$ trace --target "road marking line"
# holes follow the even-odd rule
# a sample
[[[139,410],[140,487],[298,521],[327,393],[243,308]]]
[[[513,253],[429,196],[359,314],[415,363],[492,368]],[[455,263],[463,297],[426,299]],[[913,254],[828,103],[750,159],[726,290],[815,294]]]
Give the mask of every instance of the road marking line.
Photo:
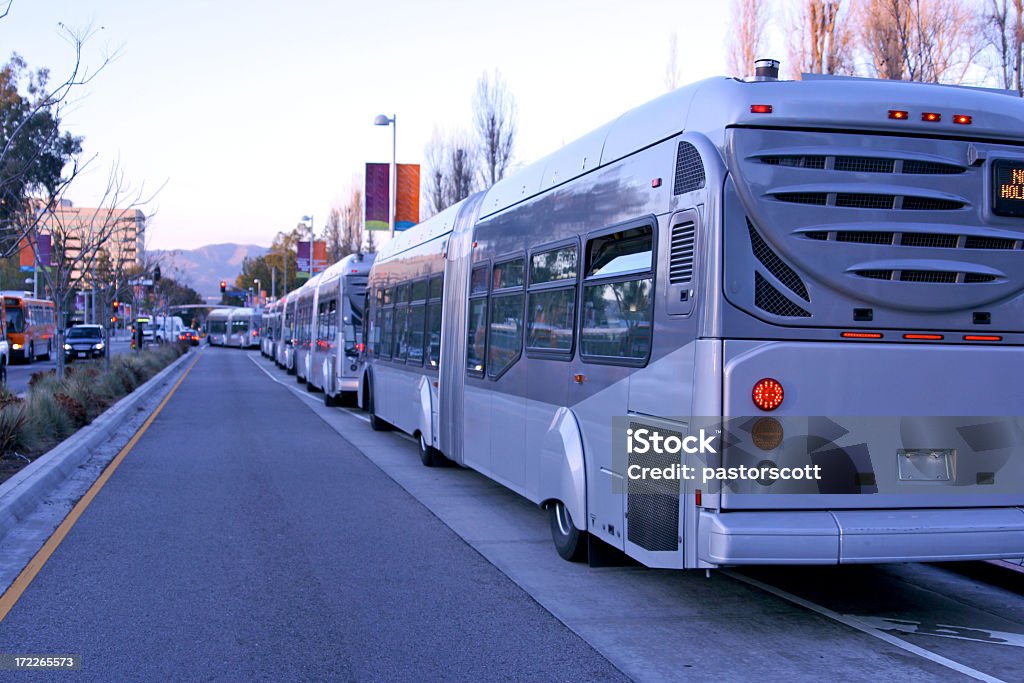
[[[845,615],[858,619],[868,625],[882,631],[895,631],[918,635],[923,635],[950,638],[974,642],[1008,645],[1018,647],[1024,647],[1024,634],[998,631],[944,624],[922,622],[905,619]]]
[[[289,390],[300,398],[308,400],[317,405],[322,403],[310,394],[298,390],[295,386],[279,380],[275,377],[265,368],[261,365],[255,354],[251,353],[246,355],[251,361],[273,381],[279,384]]]
[[[850,615],[843,615],[775,587],[732,570],[720,570],[725,574],[739,581],[743,582],[852,628],[879,639],[899,648],[980,681],[991,683],[1006,683],[1002,680],[915,645],[907,641],[875,628],[862,618]]]
[[[0,624],[14,606],[96,496],[158,416],[201,357],[199,353],[154,411],[108,465],[89,489],[68,514],[43,546],[29,562],[0,598]]]

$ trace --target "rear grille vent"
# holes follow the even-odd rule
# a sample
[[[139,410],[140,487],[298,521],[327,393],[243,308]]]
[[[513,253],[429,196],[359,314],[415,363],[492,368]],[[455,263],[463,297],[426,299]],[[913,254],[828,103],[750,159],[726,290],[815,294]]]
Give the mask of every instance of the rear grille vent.
[[[837,231],[835,240],[839,242],[885,245],[890,245],[893,243],[894,233],[890,232],[854,231]]]
[[[768,246],[757,232],[748,218],[747,223],[753,254],[775,278],[801,298],[809,302],[810,298],[805,285],[797,273],[790,267]]]
[[[900,273],[900,280],[906,282],[945,283],[955,283],[958,275],[954,272],[940,271],[907,270]]]
[[[778,193],[774,195],[777,200],[792,203],[818,205],[823,206],[827,204],[828,193]]]
[[[938,248],[956,248],[958,241],[958,235],[919,233],[904,233],[901,238],[901,246],[925,247]]]
[[[691,144],[685,141],[678,144],[673,194],[678,195],[701,189],[705,186],[705,173],[700,155],[696,148]]]
[[[799,155],[767,155],[759,158],[760,163],[768,165],[819,170],[832,170],[844,172],[927,175],[944,175],[961,174],[967,171],[966,167],[953,164],[918,160],[853,156]]]
[[[1020,241],[1004,238],[1000,238],[976,236],[968,236],[965,241],[965,248],[982,249],[1009,249],[1020,248]]]
[[[774,287],[759,273],[755,272],[755,305],[766,312],[783,317],[812,317],[809,312],[792,302]]]
[[[998,276],[984,273],[960,273],[949,271],[912,270],[897,271],[891,270],[858,270],[853,273],[860,277],[879,280],[890,280],[908,282],[942,284],[963,283],[969,284],[994,282],[998,280]]]
[[[924,211],[946,211],[965,208],[965,203],[960,201],[929,197],[865,193],[835,193],[833,202],[829,203],[829,192],[777,192],[772,195],[776,200],[789,203],[824,206],[831,205],[844,208],[877,209],[888,210],[896,209]]]
[[[841,171],[875,173],[892,173],[895,166],[895,160],[869,157],[857,157],[841,156],[835,158],[834,166],[834,170]]]
[[[956,248],[1000,250],[1017,250],[1024,249],[1024,240],[983,236],[936,233],[927,233],[911,232],[897,233],[886,231],[838,231],[815,230],[799,233],[805,238],[820,241],[831,241],[851,243],[949,249]]]
[[[835,204],[838,207],[875,209],[892,209],[894,204],[895,196],[893,195],[860,193],[837,193]]]
[[[672,227],[671,240],[669,277],[671,284],[680,284],[690,282],[693,271],[694,247],[694,223],[689,222]]]
[[[649,551],[677,551],[679,544],[679,502],[680,490],[679,479],[630,478],[627,482],[627,536],[629,541]],[[680,456],[667,453],[655,453],[653,448],[647,453],[630,452],[628,456],[628,468],[639,467],[667,468],[680,464]],[[673,436],[682,440],[683,433],[656,427],[657,432],[664,438]],[[652,426],[630,421],[630,429],[651,429]]]
[[[905,210],[923,210],[927,211],[942,210],[956,210],[964,207],[964,203],[951,200],[931,198],[927,197],[914,197],[908,196],[903,198],[903,204],[902,208]]]
[[[781,156],[769,156],[761,157],[760,162],[769,165],[802,168],[821,169],[825,169],[826,157],[824,156],[808,155],[804,156],[798,155],[785,155]]]

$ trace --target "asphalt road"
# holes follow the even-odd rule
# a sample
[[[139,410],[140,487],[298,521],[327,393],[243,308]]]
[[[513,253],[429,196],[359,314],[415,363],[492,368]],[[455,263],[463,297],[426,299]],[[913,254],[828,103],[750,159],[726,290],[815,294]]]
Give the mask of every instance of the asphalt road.
[[[247,352],[207,348],[174,396],[0,625],[0,653],[81,653],[84,680],[302,680],[624,680],[617,669],[472,548],[285,388],[254,368]]]
[[[56,356],[44,361],[38,360],[30,364],[12,364],[8,366],[7,388],[15,394],[22,394],[28,390],[29,381],[33,373],[49,371],[56,368]],[[112,355],[118,355],[130,351],[130,338],[125,336],[112,339],[110,345],[110,351]]]

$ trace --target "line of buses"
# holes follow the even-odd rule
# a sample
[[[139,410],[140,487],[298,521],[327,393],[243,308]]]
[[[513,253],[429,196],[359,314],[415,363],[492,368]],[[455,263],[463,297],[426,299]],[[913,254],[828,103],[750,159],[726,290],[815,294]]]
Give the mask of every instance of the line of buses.
[[[983,559],[1024,556],[1024,269],[1024,196],[1009,190],[1024,171],[1024,101],[1001,93],[956,87],[847,78],[778,81],[776,65],[764,65],[755,80],[713,79],[681,88],[639,108],[395,237],[375,257],[350,256],[264,311],[262,351],[331,403],[350,392],[376,429],[396,428],[417,438],[424,465],[450,461],[476,470],[548,510],[554,545],[567,560],[622,553],[652,567],[703,568],[750,564],[822,564]],[[671,471],[679,465],[765,470],[783,464],[821,467],[823,480],[754,479],[713,484],[698,477],[634,477],[635,472]],[[713,453],[631,451],[624,446],[628,430],[655,430],[678,441],[706,429],[719,439]]]
[[[31,297],[19,291],[0,292],[2,331],[0,338],[7,342],[0,346],[0,383],[6,382],[7,365],[12,362],[32,363],[36,360],[48,360],[52,357],[56,343],[56,328],[55,307],[53,301]]]

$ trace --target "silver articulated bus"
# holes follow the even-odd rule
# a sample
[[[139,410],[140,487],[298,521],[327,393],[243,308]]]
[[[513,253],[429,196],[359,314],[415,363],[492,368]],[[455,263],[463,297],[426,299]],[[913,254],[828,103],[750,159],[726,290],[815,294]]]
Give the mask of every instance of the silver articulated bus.
[[[227,345],[229,331],[230,309],[214,309],[209,314],[206,321],[207,333],[207,339],[210,346],[223,346]]]
[[[278,326],[280,322],[280,299],[269,303],[264,307],[262,320],[263,324],[260,334],[260,345],[261,353],[265,358],[275,359],[275,346],[278,335]]]
[[[255,347],[259,345],[258,327],[261,323],[259,314],[254,308],[236,308],[230,310],[228,325],[228,336],[226,345],[244,349]]]
[[[1024,106],[1019,97],[967,88],[845,78],[780,81],[769,67],[755,80],[712,79],[670,92],[399,235],[380,251],[369,278],[367,351],[359,398],[377,429],[392,425],[418,438],[426,465],[445,457],[480,472],[548,509],[555,546],[566,559],[613,547],[649,566],[687,568],[750,564],[821,564],[1018,557],[1024,554],[1024,394],[1017,383],[1024,369]],[[636,436],[653,431],[701,447],[696,454],[636,448]],[[817,480],[784,480],[783,463],[817,467]]]
[[[315,309],[317,288],[323,276],[322,272],[312,276],[302,287],[297,290],[296,301],[294,345],[293,346],[296,381],[300,383],[306,383],[311,370],[314,329],[313,328],[313,313]]]
[[[325,405],[337,405],[345,397],[355,399],[359,379],[363,315],[367,279],[375,255],[353,254],[345,257],[324,271],[318,283],[311,313],[312,347],[307,378],[307,389],[322,390]]]
[[[277,343],[275,347],[275,362],[290,374],[295,374],[295,338],[296,332],[295,323],[296,305],[298,289],[286,294],[281,300],[281,324],[279,329]]]

